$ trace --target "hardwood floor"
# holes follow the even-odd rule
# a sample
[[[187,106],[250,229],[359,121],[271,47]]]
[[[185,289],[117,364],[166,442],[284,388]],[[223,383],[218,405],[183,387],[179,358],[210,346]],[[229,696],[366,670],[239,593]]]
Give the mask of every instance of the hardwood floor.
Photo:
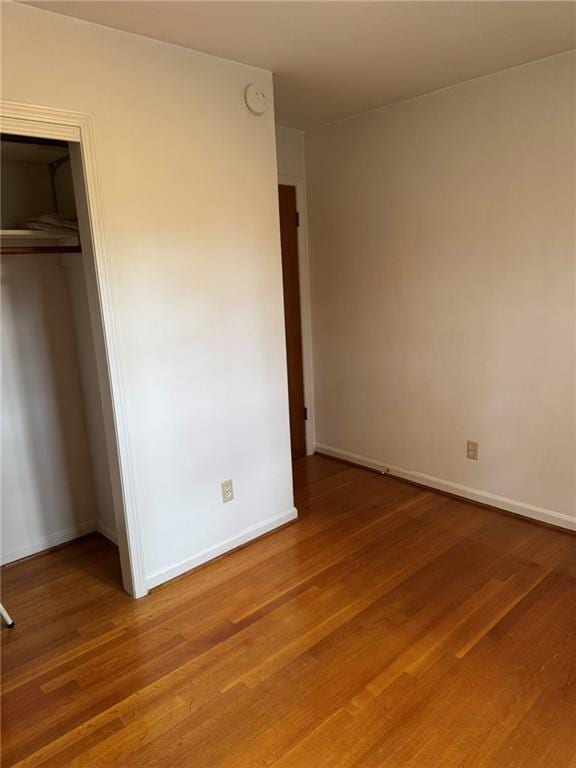
[[[3,592],[18,626],[3,632],[3,766],[147,768],[151,766],[213,768],[574,768],[576,764],[576,540],[574,536],[319,457],[302,460],[294,470],[300,521],[157,590],[141,601],[132,601],[120,591],[116,552],[97,535],[3,570]]]

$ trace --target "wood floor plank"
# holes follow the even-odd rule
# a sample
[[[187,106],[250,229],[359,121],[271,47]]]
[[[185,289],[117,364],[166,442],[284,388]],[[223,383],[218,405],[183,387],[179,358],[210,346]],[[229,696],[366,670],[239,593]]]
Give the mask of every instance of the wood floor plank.
[[[315,455],[295,463],[295,495],[301,518],[294,524],[157,589],[142,601],[132,601],[122,592],[117,551],[97,534],[2,569],[2,595],[18,621],[15,630],[2,631],[2,765],[23,768],[147,768],[179,765],[214,768],[576,768],[576,540],[574,536]]]

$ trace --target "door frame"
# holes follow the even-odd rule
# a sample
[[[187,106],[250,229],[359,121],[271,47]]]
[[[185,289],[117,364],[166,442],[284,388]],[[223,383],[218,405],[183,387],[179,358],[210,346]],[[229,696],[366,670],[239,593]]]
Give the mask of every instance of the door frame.
[[[78,149],[71,148],[71,163],[83,176],[85,197],[80,203],[90,235],[88,244],[84,243],[83,250],[93,268],[87,278],[91,319],[102,328],[102,344],[96,346],[99,385],[101,389],[108,464],[113,490],[115,515],[124,589],[136,599],[147,594],[144,554],[135,482],[132,443],[130,439],[123,371],[119,346],[117,312],[113,290],[109,252],[101,202],[99,177],[96,160],[94,120],[92,114],[2,100],[0,104],[1,132],[37,138],[52,138],[77,143]]]
[[[305,405],[308,417],[305,424],[306,444],[306,455],[312,455],[315,450],[315,417],[314,394],[313,355],[311,305],[310,269],[308,240],[308,223],[305,179],[299,176],[279,175],[277,184],[294,187],[296,192],[296,205],[299,216],[299,225],[297,234],[299,275],[302,351]]]

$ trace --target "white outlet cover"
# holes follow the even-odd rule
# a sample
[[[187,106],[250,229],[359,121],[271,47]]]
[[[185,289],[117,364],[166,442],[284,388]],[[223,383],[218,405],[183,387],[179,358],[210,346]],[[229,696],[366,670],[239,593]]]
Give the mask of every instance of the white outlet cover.
[[[253,115],[260,116],[266,112],[267,106],[267,99],[266,94],[263,89],[258,86],[254,83],[251,83],[246,86],[244,93],[244,100],[247,108]]]
[[[222,502],[225,503],[232,501],[234,498],[233,480],[228,480],[221,483]]]

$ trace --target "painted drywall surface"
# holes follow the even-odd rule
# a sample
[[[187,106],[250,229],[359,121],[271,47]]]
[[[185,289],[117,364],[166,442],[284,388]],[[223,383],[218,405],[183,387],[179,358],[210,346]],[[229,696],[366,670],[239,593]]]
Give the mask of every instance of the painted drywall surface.
[[[276,143],[278,174],[280,176],[290,176],[304,179],[306,175],[305,170],[305,137],[304,132],[300,130],[276,126]]]
[[[88,294],[84,269],[85,254],[69,254],[61,258],[61,262],[65,267],[75,338],[84,410],[94,483],[96,512],[95,528],[114,542],[117,542],[116,527],[111,480],[109,471],[105,435],[103,409],[99,385],[94,338],[90,315]],[[55,187],[59,213],[66,217],[77,218],[75,195],[70,162],[65,162],[60,165],[55,176]]]
[[[115,542],[117,540],[112,491],[108,466],[101,398],[98,383],[97,367],[89,309],[82,254],[67,255],[63,260],[66,266],[66,275],[71,305],[84,408],[96,497],[96,529]]]
[[[282,517],[292,509],[292,497],[276,184],[277,179],[273,112],[257,119],[244,108],[242,94],[247,82],[259,82],[272,97],[272,75],[252,68],[11,3],[3,8],[3,98],[94,113],[102,202],[110,262],[136,490],[148,574],[170,573],[175,563],[193,562],[194,556],[268,520]],[[220,481],[233,478],[236,500],[224,506],[220,500]]]
[[[85,254],[69,254],[60,260],[65,266],[75,336],[84,410],[94,483],[96,510],[95,528],[112,541],[117,541],[112,489],[109,471],[105,435],[103,409],[99,386],[94,339],[90,316],[89,303],[84,266]],[[60,165],[55,176],[55,186],[59,212],[66,217],[77,218],[76,203],[70,161]]]
[[[575,490],[574,101],[574,55],[567,53],[312,131],[306,137],[311,244],[317,443],[566,515],[575,515]],[[480,441],[479,462],[466,460],[466,439]]]
[[[299,216],[298,242],[303,356],[303,364],[305,403],[307,409],[306,436],[307,453],[311,455],[315,451],[314,385],[311,322],[310,287],[310,275],[308,253],[308,225],[306,193],[305,136],[301,130],[276,126],[276,145],[278,174],[280,183],[289,183],[296,186],[297,205]]]
[[[40,163],[3,161],[2,169],[1,221],[4,229],[15,228],[22,223],[29,217],[44,214],[52,210],[51,187],[48,166]],[[5,192],[9,189],[10,193]]]
[[[73,325],[66,275],[58,255],[26,256],[2,256],[2,396],[1,400],[2,454],[2,562],[9,562],[94,530],[97,511]]]
[[[59,213],[65,217],[76,217],[76,208],[73,183],[70,162],[68,161],[61,164],[57,169],[54,179],[54,183]]]

